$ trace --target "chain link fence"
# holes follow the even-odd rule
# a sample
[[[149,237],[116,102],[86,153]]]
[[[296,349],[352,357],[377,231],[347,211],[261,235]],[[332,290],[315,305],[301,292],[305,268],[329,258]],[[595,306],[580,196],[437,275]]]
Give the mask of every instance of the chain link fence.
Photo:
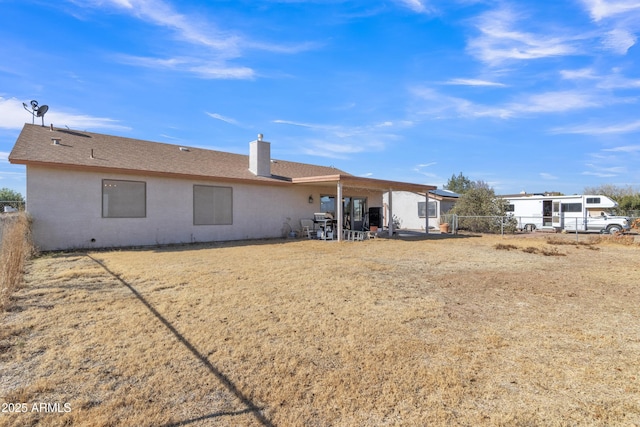
[[[577,241],[579,238],[579,234],[612,233],[617,229],[610,230],[601,224],[590,225],[589,220],[581,217],[565,218],[554,225],[552,217],[546,218],[538,216],[534,217],[515,216],[511,215],[503,216],[464,216],[453,214],[442,214],[440,223],[445,222],[449,224],[450,232],[455,234],[461,231],[495,234],[524,234],[536,232],[559,232],[575,234]],[[632,228],[628,231],[635,234],[640,233],[640,219],[637,228]],[[629,225],[633,226],[636,217],[630,217]]]
[[[0,200],[0,214],[5,213],[9,213],[26,210],[25,209],[25,202],[23,201],[4,201]]]
[[[21,201],[0,201],[0,247],[2,246],[2,242],[3,234],[5,228],[13,216],[12,213],[14,213],[25,210],[25,202]]]

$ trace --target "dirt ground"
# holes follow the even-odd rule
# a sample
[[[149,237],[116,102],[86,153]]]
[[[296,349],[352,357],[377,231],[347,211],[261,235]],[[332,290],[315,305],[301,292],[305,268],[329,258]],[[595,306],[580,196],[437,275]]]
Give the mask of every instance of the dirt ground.
[[[15,295],[10,312],[0,314],[0,426],[115,426],[406,426],[429,425],[472,426],[640,426],[640,243],[627,239],[562,236],[435,236],[339,243],[303,240],[258,241],[82,253],[49,253],[29,262],[25,286]]]

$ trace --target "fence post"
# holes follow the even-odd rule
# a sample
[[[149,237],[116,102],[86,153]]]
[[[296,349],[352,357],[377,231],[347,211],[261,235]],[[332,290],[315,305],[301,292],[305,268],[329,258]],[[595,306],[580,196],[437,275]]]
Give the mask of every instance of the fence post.
[[[505,217],[501,217],[501,236],[504,237],[504,223]]]

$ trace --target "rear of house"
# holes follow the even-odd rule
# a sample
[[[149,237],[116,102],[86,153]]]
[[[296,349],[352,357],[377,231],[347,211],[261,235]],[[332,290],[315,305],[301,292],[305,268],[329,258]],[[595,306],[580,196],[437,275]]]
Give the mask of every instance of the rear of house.
[[[341,196],[361,200],[368,206],[382,206],[382,189],[412,184],[358,178],[336,168],[270,159],[270,143],[259,138],[249,144],[250,156],[144,141],[127,138],[26,124],[9,157],[10,162],[27,165],[27,210],[32,217],[36,244],[43,250],[151,245],[280,237],[293,230],[300,230],[300,219],[311,218],[320,208],[322,198]]]

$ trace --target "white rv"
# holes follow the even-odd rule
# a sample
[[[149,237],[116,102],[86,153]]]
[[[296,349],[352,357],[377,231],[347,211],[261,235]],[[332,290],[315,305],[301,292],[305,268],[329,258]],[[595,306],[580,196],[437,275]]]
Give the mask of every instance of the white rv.
[[[550,229],[570,231],[596,232],[612,234],[621,231],[628,231],[630,226],[629,218],[610,214],[609,209],[617,207],[618,203],[603,195],[587,195],[551,196],[535,195],[502,196],[509,202],[509,212],[518,222],[518,229],[532,231],[538,229]]]

